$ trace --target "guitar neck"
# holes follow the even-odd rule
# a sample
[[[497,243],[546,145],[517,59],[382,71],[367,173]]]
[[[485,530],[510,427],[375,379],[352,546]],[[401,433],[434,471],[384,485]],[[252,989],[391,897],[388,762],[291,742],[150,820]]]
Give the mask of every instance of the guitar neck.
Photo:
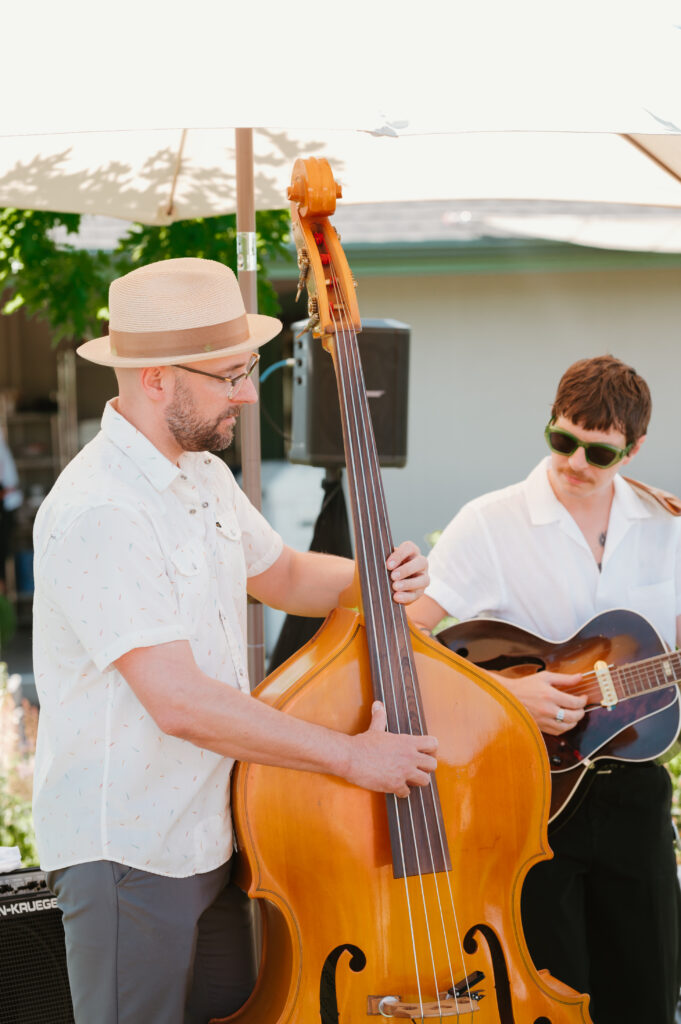
[[[621,666],[610,666],[610,674],[619,700],[626,700],[656,690],[671,686],[681,682],[681,651],[673,651]]]

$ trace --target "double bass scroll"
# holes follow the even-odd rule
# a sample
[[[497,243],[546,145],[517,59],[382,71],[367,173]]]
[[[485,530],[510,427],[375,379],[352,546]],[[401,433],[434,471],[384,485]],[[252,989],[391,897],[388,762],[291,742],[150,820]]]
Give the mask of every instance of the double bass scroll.
[[[352,735],[368,728],[373,700],[385,703],[389,731],[437,735],[438,767],[428,786],[414,788],[406,799],[369,792],[335,777],[243,763],[235,769],[233,809],[242,860],[240,882],[263,909],[264,943],[260,973],[252,998],[223,1024],[356,1024],[389,1018],[425,1022],[459,1018],[485,1024],[590,1024],[586,999],[533,966],[521,931],[520,894],[523,880],[533,864],[549,856],[546,834],[550,793],[549,773],[540,733],[529,716],[499,682],[409,625],[402,606],[394,603],[385,562],[393,547],[362,371],[358,335],[361,329],[354,282],[330,220],[340,191],[325,160],[298,160],[289,193],[302,283],[307,284],[312,329],[332,356],[338,384],[357,562],[356,586],[308,644],[264,680],[254,695],[281,711]]]

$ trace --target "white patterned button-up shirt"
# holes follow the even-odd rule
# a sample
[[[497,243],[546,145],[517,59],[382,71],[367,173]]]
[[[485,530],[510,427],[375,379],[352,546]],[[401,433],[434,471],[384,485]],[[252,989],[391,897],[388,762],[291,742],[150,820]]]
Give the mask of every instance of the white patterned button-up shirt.
[[[101,432],[71,461],[38,511],[35,527],[34,673],[41,706],[35,771],[34,820],[42,867],[47,870],[104,858],[164,875],[182,877],[215,869],[233,852],[228,780],[234,761],[162,732],[112,663],[134,648],[188,639],[200,670],[248,693],[246,646],[246,580],[270,567],[282,553],[282,540],[245,497],[221,459],[207,453],[185,453],[175,466],[116,411],[114,401],[105,409]]]

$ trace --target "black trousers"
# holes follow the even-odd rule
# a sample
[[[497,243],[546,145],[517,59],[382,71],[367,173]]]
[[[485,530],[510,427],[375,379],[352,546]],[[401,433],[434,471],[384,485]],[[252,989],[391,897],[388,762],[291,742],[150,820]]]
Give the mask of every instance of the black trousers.
[[[593,773],[581,802],[571,814],[569,807],[548,833],[555,859],[536,865],[527,876],[522,895],[522,920],[529,949],[537,968],[547,968],[556,978],[591,996],[590,1013],[595,1024],[673,1024],[681,980],[681,904],[671,821],[671,781],[665,768],[651,763],[639,765],[611,762]]]

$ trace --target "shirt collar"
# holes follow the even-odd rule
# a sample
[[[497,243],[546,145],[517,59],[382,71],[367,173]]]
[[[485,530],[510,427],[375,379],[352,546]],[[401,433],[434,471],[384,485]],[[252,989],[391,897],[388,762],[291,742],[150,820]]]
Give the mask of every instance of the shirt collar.
[[[538,525],[564,520],[569,514],[554,493],[549,480],[550,456],[547,456],[535,467],[526,479],[526,493],[530,517],[533,524]],[[614,478],[615,492],[610,516],[612,522],[613,511],[619,519],[628,520],[648,518],[652,514],[643,501],[618,473]]]
[[[180,473],[180,469],[162,454],[143,433],[138,430],[114,407],[114,399],[106,403],[101,423],[101,429],[105,436],[129,458],[156,489],[160,492],[169,487]]]
[[[614,478],[615,488],[615,496],[613,504],[617,504],[622,515],[628,519],[642,519],[651,517],[651,511],[646,502],[618,473]]]
[[[567,511],[557,498],[549,482],[548,472],[551,457],[547,456],[534,468],[526,479],[526,494],[531,522],[535,525],[542,525],[562,520]]]

